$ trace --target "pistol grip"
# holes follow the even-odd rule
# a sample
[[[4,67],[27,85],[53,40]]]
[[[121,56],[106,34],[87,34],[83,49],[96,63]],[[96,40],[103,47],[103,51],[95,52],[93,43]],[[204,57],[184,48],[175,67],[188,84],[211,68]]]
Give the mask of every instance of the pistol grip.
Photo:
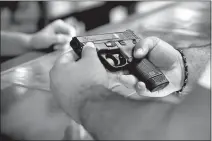
[[[163,73],[157,68],[149,61],[145,58],[141,60],[136,60],[132,62],[129,69],[133,75],[137,77],[139,81],[143,81],[146,85],[147,89],[151,91],[152,92],[160,90],[167,86],[169,83],[169,82]]]

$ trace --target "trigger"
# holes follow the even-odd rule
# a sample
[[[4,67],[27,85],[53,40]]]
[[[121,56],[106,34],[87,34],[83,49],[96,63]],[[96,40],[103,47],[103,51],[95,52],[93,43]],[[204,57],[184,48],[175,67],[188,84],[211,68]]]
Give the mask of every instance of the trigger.
[[[109,58],[106,59],[108,63],[112,66],[114,66],[115,65],[113,60]]]
[[[105,56],[109,64],[110,63],[112,65],[118,65],[119,62],[118,61],[113,55],[109,54],[108,54]]]

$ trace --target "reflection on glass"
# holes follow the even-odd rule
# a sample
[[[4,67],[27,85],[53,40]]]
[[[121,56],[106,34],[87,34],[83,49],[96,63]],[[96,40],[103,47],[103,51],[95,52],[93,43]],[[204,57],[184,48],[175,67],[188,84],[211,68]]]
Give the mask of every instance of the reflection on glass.
[[[15,94],[21,95],[25,94],[27,90],[27,88],[19,86],[16,86],[15,89],[17,93]]]
[[[135,11],[138,13],[142,13],[149,12],[158,8],[165,6],[169,4],[174,3],[174,1],[157,1],[145,2],[141,1],[143,2],[138,2],[135,8]]]
[[[189,9],[185,8],[181,8],[179,7],[175,9],[174,13],[175,19],[176,17],[179,21],[180,20],[184,22],[188,22],[193,20],[195,20],[193,19],[197,17],[199,13],[196,11]]]
[[[128,15],[126,7],[122,6],[118,6],[112,9],[111,10],[109,16],[111,24],[112,23],[118,23],[122,21],[127,18]]]
[[[30,77],[30,73],[29,69],[28,69],[24,67],[19,67],[15,69],[12,77],[14,83],[22,85],[27,85],[29,82]]]

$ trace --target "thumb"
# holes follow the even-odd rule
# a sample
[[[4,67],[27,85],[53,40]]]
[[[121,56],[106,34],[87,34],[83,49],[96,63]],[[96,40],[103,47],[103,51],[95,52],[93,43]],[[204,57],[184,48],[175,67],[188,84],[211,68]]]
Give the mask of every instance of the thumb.
[[[88,44],[87,42],[83,48],[82,53],[82,59],[85,59],[90,58],[90,59],[94,58],[98,58],[96,49],[95,45],[91,42],[88,42]]]
[[[136,44],[134,52],[134,57],[137,58],[143,58],[157,45],[160,40],[159,38],[155,37],[148,37],[146,38],[137,44]]]

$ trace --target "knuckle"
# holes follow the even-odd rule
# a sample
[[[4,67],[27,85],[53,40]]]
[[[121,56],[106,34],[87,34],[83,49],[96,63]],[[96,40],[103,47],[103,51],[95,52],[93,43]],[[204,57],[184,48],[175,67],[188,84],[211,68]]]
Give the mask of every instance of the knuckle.
[[[156,47],[154,46],[158,46],[157,45],[161,39],[155,36],[151,36],[149,37],[148,37],[144,39],[145,41],[143,42],[147,42],[147,43],[152,45],[150,46]]]
[[[140,40],[136,45],[135,48],[138,49],[142,47],[143,42],[145,39],[144,40]]]
[[[161,39],[155,36],[149,36],[151,37],[147,37],[146,40],[149,40],[153,42],[154,44],[159,42]]]
[[[88,46],[86,45],[83,50],[83,54],[87,54],[91,56],[94,56],[92,55],[97,53],[95,49],[90,47],[91,46]]]
[[[154,36],[150,36],[144,39],[156,41],[161,39],[157,38],[159,37]]]
[[[58,25],[59,25],[63,24],[63,20],[59,19],[55,21],[54,20],[53,24]]]

